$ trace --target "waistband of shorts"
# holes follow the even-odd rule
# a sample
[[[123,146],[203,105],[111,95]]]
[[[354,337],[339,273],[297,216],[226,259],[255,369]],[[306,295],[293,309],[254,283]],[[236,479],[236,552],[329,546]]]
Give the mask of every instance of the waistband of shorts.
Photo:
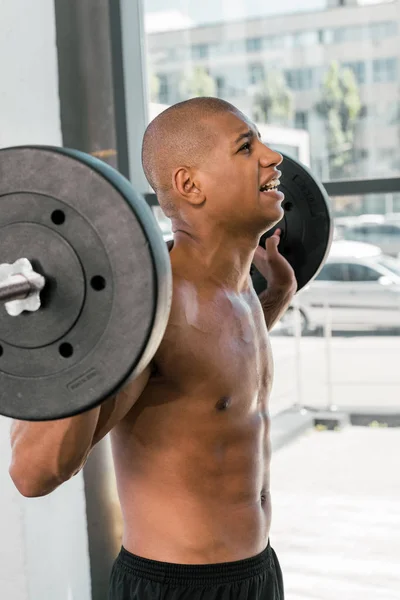
[[[222,585],[241,581],[269,573],[273,568],[273,559],[269,541],[266,549],[256,556],[233,562],[210,564],[181,564],[162,562],[137,556],[129,552],[122,546],[116,561],[116,567],[128,571],[136,577],[145,579],[160,583],[167,583],[186,586],[213,585]]]

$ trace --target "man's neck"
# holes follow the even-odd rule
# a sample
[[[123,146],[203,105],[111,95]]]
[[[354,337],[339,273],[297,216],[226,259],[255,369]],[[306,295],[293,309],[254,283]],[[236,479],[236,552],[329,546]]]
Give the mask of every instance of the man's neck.
[[[171,254],[172,266],[192,280],[207,281],[221,287],[229,288],[239,292],[247,288],[248,286],[250,268],[254,253],[258,243],[258,236],[234,236],[225,232],[217,231],[207,234],[194,234],[177,230],[174,236],[174,244]]]

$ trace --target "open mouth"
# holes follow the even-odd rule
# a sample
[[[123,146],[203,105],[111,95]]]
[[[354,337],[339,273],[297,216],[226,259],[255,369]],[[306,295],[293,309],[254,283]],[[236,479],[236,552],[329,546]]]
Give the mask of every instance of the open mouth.
[[[260,192],[277,191],[280,184],[280,180],[278,179],[274,179],[272,180],[266,184],[260,187]]]

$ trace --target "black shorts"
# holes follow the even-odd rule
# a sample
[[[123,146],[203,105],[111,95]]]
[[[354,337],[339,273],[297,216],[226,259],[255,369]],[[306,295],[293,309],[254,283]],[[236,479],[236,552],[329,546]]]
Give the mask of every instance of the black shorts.
[[[155,561],[135,556],[123,548],[115,561],[110,579],[109,600],[284,600],[282,573],[276,554],[269,544],[260,555],[239,561],[207,565],[182,565]]]

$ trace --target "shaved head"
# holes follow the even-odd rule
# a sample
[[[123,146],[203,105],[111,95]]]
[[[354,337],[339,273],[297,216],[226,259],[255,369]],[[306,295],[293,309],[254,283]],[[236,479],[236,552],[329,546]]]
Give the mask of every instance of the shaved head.
[[[199,167],[214,146],[215,140],[212,117],[227,112],[239,112],[234,106],[221,99],[209,97],[200,97],[181,102],[170,107],[157,116],[148,126],[144,135],[142,150],[142,163],[147,180],[157,195],[158,200],[166,215],[170,217],[175,214],[175,207],[171,197],[172,183],[172,177],[174,170],[180,167],[195,168]]]

